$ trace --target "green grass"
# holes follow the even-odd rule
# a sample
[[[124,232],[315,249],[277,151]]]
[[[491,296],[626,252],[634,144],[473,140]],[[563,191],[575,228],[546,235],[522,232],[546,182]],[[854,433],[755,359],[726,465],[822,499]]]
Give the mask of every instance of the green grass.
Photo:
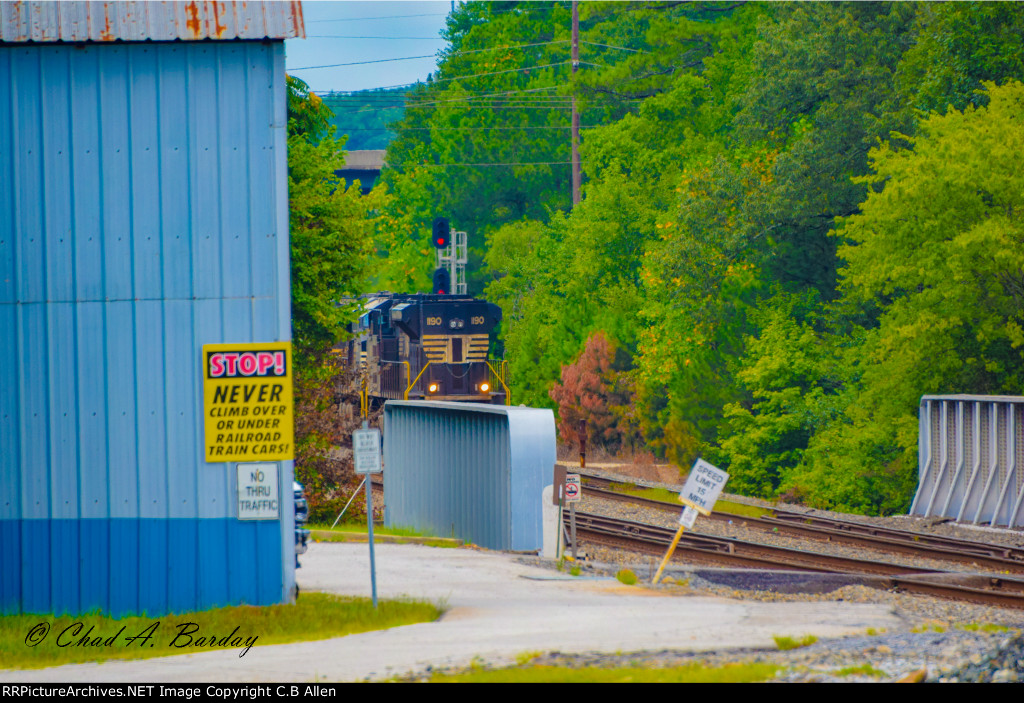
[[[429,681],[440,683],[747,683],[764,681],[774,677],[778,669],[777,665],[764,663],[741,663],[709,668],[697,663],[681,667],[659,668],[624,667],[620,668],[573,668],[546,666],[526,666],[489,670],[474,668],[467,672],[451,675],[434,675]]]
[[[861,665],[842,668],[833,672],[834,675],[843,677],[848,676],[859,675],[875,677],[879,677],[886,676],[886,672],[875,668],[866,663]]]
[[[744,517],[759,518],[774,515],[773,511],[770,509],[724,500],[718,500],[713,508],[714,512],[719,512]]]
[[[813,635],[808,635],[800,639],[796,639],[786,636],[774,636],[773,638],[779,650],[790,650],[808,646],[817,642],[817,637]]]
[[[633,484],[622,484],[612,488],[615,492],[638,497],[681,505],[678,493],[661,488],[653,488],[639,487]],[[774,512],[770,509],[758,507],[721,499],[714,504],[713,512],[725,513],[742,517],[763,517]]]
[[[962,625],[956,625],[957,629],[974,632],[981,631],[990,633],[999,632],[1008,632],[1010,627],[991,623],[966,623]]]
[[[220,649],[235,650],[240,654],[249,646],[316,640],[434,620],[441,615],[441,608],[430,603],[410,601],[379,601],[379,608],[375,610],[370,599],[336,596],[320,593],[302,593],[295,604],[264,606],[237,606],[160,617],[130,616],[118,619],[103,615],[59,616],[35,614],[0,616],[0,667],[19,669],[115,659],[138,659]],[[207,642],[199,645],[199,639],[229,639],[225,646],[212,646]],[[48,632],[32,647],[27,641],[35,641],[43,630],[41,623],[48,625]],[[77,644],[88,634],[89,647]]]
[[[307,529],[320,531],[328,531],[342,533],[349,533],[368,534],[368,529],[365,522],[357,523],[342,523],[333,528],[328,524],[311,524],[307,525]],[[426,534],[421,531],[406,527],[387,527],[374,525],[374,535],[383,535],[401,537],[437,537],[437,535]]]
[[[463,542],[456,539],[445,538],[427,534],[412,528],[374,526],[374,539],[380,538],[393,543],[413,543],[435,547],[447,548],[460,546]],[[306,528],[311,531],[314,541],[331,542],[364,541],[368,538],[368,529],[365,523],[343,523],[333,528],[326,524],[311,524]]]

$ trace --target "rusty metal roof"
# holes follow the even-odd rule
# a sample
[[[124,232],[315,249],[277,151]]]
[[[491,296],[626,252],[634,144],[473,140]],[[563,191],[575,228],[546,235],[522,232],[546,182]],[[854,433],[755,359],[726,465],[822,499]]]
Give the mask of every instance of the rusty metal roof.
[[[261,39],[285,39],[305,36],[301,4],[298,0],[261,2],[167,1],[128,1],[114,2],[15,0],[1,0],[0,5],[0,42],[83,42],[204,40]]]

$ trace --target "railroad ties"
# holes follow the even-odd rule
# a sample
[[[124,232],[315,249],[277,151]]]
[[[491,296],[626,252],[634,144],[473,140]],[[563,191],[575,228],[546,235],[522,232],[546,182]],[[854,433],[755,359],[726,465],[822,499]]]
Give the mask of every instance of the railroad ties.
[[[864,583],[878,587],[1016,609],[1024,609],[1024,579],[1009,577],[1008,573],[1024,575],[1024,549],[899,530],[849,521],[815,517],[774,508],[771,515],[758,518],[719,513],[712,514],[711,519],[779,534],[862,546],[878,551],[949,562],[963,563],[995,574],[974,574],[831,555],[804,549],[797,549],[687,532],[677,547],[675,559],[694,563],[741,568],[857,574],[875,577]],[[674,534],[674,529],[576,511],[577,532],[581,539],[629,550],[657,555],[663,554]],[[610,490],[617,483],[597,476],[583,475],[587,496],[628,502],[673,512],[682,510],[679,504],[642,498]]]

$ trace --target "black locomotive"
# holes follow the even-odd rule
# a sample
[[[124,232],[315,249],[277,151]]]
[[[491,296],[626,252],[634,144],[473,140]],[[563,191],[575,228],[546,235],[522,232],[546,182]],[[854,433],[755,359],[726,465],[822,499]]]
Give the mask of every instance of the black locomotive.
[[[349,367],[359,369],[366,404],[377,405],[388,399],[464,401],[503,404],[509,401],[502,362],[489,359],[490,335],[501,319],[501,310],[497,305],[466,296],[426,294],[400,294],[383,292],[364,296],[364,312],[352,327],[353,338],[343,344],[341,350],[347,357]]]

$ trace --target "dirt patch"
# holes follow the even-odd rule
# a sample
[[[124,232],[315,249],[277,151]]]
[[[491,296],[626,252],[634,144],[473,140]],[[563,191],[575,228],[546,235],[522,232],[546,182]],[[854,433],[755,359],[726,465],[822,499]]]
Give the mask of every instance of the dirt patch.
[[[625,477],[647,481],[668,484],[677,484],[681,483],[679,469],[673,465],[665,464],[641,463],[614,463],[592,462],[587,461],[587,467],[615,473]],[[567,464],[571,470],[579,471],[578,465],[574,467]]]

